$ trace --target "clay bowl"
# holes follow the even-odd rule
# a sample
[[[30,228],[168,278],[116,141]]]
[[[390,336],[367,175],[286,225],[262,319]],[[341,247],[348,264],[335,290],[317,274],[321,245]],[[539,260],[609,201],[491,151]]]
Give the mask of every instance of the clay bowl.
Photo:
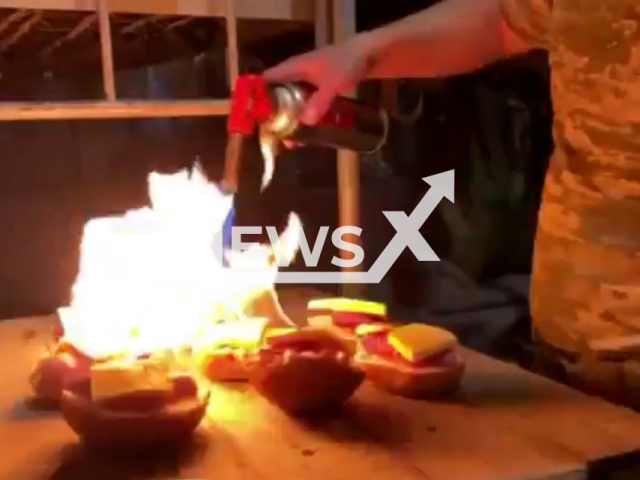
[[[175,377],[173,392],[153,391],[143,391],[95,401],[91,400],[89,380],[83,380],[72,383],[63,391],[60,405],[62,414],[66,422],[85,444],[96,447],[137,449],[165,445],[178,444],[190,438],[204,418],[209,398],[208,394],[203,398],[199,395],[194,381],[188,377]]]

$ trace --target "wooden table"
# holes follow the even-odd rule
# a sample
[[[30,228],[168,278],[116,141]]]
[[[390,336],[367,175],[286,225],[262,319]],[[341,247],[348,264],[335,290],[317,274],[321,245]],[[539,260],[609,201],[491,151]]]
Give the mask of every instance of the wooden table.
[[[0,357],[2,364],[0,439],[0,480],[72,479],[85,480],[130,480],[146,478],[168,479],[275,480],[573,480],[591,478],[602,480],[608,477],[597,471],[597,464],[640,449],[640,416],[472,351],[464,351],[469,367],[459,398],[449,403],[434,403],[405,400],[382,393],[369,385],[362,386],[340,419],[310,424],[293,421],[248,389],[238,391],[215,386],[212,409],[202,428],[201,439],[182,460],[165,456],[160,465],[141,458],[134,466],[130,461],[92,457],[78,446],[74,435],[56,414],[36,414],[23,407],[22,400],[28,393],[27,377],[31,363],[41,351],[53,318],[39,317],[0,322]]]

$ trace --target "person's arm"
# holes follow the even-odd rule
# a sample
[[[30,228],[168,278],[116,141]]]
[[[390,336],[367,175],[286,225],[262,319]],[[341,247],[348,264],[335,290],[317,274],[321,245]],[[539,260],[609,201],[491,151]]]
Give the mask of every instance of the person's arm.
[[[363,33],[358,40],[370,54],[371,67],[368,71],[367,78],[409,78],[442,77],[464,73],[480,68],[496,60],[527,51],[535,46],[522,31],[514,32],[512,20],[507,23],[505,16],[518,17],[514,21],[520,23],[526,16],[524,1],[535,2],[540,0],[445,0],[418,13],[373,31]]]
[[[304,81],[316,86],[317,90],[308,101],[300,117],[301,123],[313,125],[327,112],[335,96],[351,90],[362,80],[385,78],[416,78],[443,77],[470,72],[501,58],[524,52],[534,47],[546,47],[551,21],[552,0],[445,0],[419,13],[375,30],[358,34],[341,43],[323,47],[299,56],[293,57],[264,72],[265,78],[272,82]]]

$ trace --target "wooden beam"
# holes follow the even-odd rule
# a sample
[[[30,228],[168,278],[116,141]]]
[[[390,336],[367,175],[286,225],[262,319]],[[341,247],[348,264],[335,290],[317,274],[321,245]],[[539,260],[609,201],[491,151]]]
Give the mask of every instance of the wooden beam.
[[[329,0],[315,0],[314,11],[315,41],[316,48],[329,44],[330,34],[329,27],[331,22],[329,22]]]
[[[227,115],[229,111],[229,101],[204,99],[189,101],[130,101],[104,102],[61,102],[55,103],[33,102],[16,103],[8,102],[0,102],[0,121],[68,120],[87,120],[110,119],[186,117],[215,116]]]
[[[360,166],[358,153],[347,150],[338,150],[337,155],[337,170],[339,221],[339,226],[360,226],[360,210],[359,206],[360,188]],[[333,0],[332,17],[333,42],[339,42],[356,33],[355,0]],[[342,284],[342,294],[351,297],[360,297],[363,293],[362,285],[348,284]],[[344,239],[349,243],[360,244],[360,238],[355,235],[350,235]],[[356,271],[362,271],[362,265],[351,268],[343,268],[343,272]],[[352,254],[342,251],[340,252],[348,258]]]
[[[239,74],[239,59],[238,44],[237,23],[237,19],[235,7],[235,0],[226,0],[225,22],[227,43],[226,47],[227,59],[227,70],[230,90],[233,90]]]
[[[96,20],[97,16],[95,13],[85,17],[77,23],[75,27],[66,35],[58,39],[44,49],[42,51],[40,55],[43,56],[47,56],[55,50],[65,43],[74,39],[91,27],[91,26]]]
[[[179,20],[177,20],[166,25],[163,27],[169,30],[175,29],[185,25],[193,21],[193,17],[186,17]]]
[[[127,34],[132,33],[150,23],[153,23],[165,17],[161,15],[154,15],[149,17],[143,18],[134,22],[123,28],[120,31],[121,34]]]
[[[13,34],[8,38],[0,42],[0,51],[4,51],[8,49],[13,45],[17,43],[20,39],[28,33],[32,27],[42,19],[43,13],[42,11],[33,12],[32,16],[19,26]]]
[[[175,15],[206,17],[225,17],[225,0],[108,0],[107,5],[110,12],[116,14]],[[292,20],[312,23],[314,14],[313,0],[234,0],[237,18],[271,19]],[[95,0],[0,0],[0,8],[31,9],[95,12]]]
[[[111,33],[111,25],[109,16],[109,12],[107,0],[98,0],[99,31],[100,35],[100,40],[101,60],[103,79],[103,86],[106,99],[111,102],[115,101],[116,97],[114,69],[113,62],[113,51]]]
[[[28,10],[18,10],[5,18],[0,24],[0,33],[4,32],[7,29],[14,23],[21,20],[23,18],[30,15],[31,12]]]

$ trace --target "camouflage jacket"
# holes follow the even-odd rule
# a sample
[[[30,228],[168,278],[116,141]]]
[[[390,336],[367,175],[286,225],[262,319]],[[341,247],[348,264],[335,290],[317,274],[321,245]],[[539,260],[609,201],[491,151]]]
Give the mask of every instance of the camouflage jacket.
[[[531,296],[531,310],[534,327],[543,339],[556,347],[575,353],[601,351],[640,350],[640,0],[501,0],[504,18],[514,31],[534,44],[548,50],[552,73],[553,127],[555,149],[546,177],[535,247]]]

